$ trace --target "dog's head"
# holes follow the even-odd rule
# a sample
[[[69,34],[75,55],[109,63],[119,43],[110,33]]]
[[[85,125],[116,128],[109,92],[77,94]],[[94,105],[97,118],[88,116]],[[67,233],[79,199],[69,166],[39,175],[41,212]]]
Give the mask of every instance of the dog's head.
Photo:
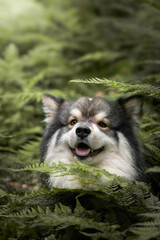
[[[43,143],[43,161],[46,161],[45,155],[47,155],[48,148],[50,148],[47,159],[50,164],[55,159],[62,160],[66,157],[67,161],[72,161],[81,160],[87,164],[95,166],[103,160],[107,153],[109,154],[114,153],[120,154],[118,151],[124,152],[124,154],[132,154],[132,148],[138,150],[138,145],[135,139],[135,134],[137,126],[138,126],[142,108],[142,98],[138,94],[125,99],[119,99],[114,102],[101,98],[92,98],[84,97],[72,102],[68,102],[61,98],[56,98],[47,94],[43,96],[44,111],[46,116],[45,121],[47,125]],[[125,148],[129,148],[128,152]]]

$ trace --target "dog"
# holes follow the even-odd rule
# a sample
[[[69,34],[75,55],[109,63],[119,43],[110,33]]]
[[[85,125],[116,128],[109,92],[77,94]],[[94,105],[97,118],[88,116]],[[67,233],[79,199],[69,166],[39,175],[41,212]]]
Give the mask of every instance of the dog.
[[[60,161],[68,164],[72,162],[80,161],[88,165],[98,168],[104,169],[110,173],[127,178],[131,181],[143,181],[145,177],[144,171],[145,167],[143,156],[143,149],[138,136],[139,126],[142,113],[142,96],[138,95],[134,95],[124,98],[120,98],[115,101],[111,101],[98,97],[91,98],[87,97],[82,97],[74,101],[67,101],[62,98],[58,98],[48,94],[43,95],[43,108],[45,115],[46,128],[44,134],[42,144],[42,155],[41,162],[45,162],[51,165]],[[73,176],[67,176],[55,177],[51,175],[49,178],[49,186],[51,187],[76,189],[77,188],[84,188],[78,180],[70,181]]]

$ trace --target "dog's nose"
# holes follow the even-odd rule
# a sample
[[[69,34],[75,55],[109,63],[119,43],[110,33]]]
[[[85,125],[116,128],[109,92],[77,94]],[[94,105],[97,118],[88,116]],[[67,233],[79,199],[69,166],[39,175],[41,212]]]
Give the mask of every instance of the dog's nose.
[[[82,139],[88,136],[91,132],[90,128],[86,126],[79,126],[78,128],[77,126],[76,132],[77,136],[81,138]]]

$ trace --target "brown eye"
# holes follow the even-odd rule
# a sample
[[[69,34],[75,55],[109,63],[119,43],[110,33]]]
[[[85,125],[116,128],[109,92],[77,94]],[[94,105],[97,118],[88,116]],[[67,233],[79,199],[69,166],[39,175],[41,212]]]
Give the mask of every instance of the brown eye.
[[[101,122],[98,123],[98,125],[102,128],[106,128],[107,126],[107,124],[101,121]]]
[[[77,119],[74,119],[70,121],[70,125],[72,125],[72,126],[76,124],[77,123]]]

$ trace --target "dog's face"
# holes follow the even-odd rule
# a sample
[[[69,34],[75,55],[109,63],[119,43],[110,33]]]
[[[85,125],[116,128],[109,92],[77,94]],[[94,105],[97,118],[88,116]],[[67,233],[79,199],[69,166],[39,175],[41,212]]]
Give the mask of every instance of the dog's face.
[[[117,126],[111,126],[111,122],[109,119],[111,108],[110,104],[105,101],[104,99],[100,98],[95,98],[91,99],[91,98],[84,97],[79,99],[72,104],[70,106],[67,110],[68,115],[66,116],[62,110],[62,119],[65,115],[68,122],[64,122],[65,128],[64,130],[69,149],[72,153],[73,159],[82,161],[88,164],[93,165],[97,164],[103,156],[104,152],[108,149],[108,150],[114,146],[116,142],[116,135],[113,128]]]
[[[87,164],[105,169],[112,173],[128,177],[128,178],[133,179],[135,174],[134,157],[135,159],[138,149],[138,144],[135,135],[141,113],[142,101],[140,96],[133,96],[126,99],[120,99],[115,102],[111,102],[101,98],[92,98],[84,97],[72,102],[68,102],[61,98],[56,98],[50,95],[44,95],[43,102],[46,116],[45,120],[47,124],[43,142],[43,161],[50,163],[60,161],[67,163],[74,161],[82,161]]]

